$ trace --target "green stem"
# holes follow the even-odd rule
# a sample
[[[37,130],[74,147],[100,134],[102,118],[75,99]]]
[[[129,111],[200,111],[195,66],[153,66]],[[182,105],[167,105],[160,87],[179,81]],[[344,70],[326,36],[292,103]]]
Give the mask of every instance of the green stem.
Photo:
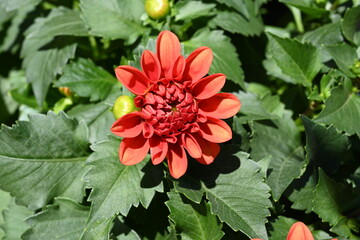
[[[291,12],[292,12],[295,22],[298,32],[303,33],[304,31],[304,27],[302,22],[301,11],[298,9],[294,7],[290,6],[289,7]]]

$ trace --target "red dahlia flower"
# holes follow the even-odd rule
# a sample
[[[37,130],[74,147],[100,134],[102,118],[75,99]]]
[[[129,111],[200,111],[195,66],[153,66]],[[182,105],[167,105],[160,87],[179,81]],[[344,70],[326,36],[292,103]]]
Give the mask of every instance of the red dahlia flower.
[[[226,142],[232,138],[232,133],[230,128],[222,119],[228,118],[236,114],[240,108],[240,101],[231,93],[218,93],[225,83],[226,76],[220,73],[204,77],[208,72],[213,58],[211,49],[207,47],[201,47],[192,52],[186,59],[180,54],[181,48],[180,43],[176,35],[169,31],[162,31],[157,38],[156,54],[148,50],[144,51],[141,58],[142,71],[130,66],[118,66],[115,71],[118,80],[135,95],[134,104],[141,110],[127,114],[120,118],[113,124],[111,131],[116,135],[124,138],[120,145],[119,156],[121,163],[127,165],[133,165],[142,161],[150,150],[153,165],[161,163],[166,157],[171,175],[175,178],[179,178],[186,172],[188,163],[185,150],[201,164],[211,164],[220,151],[219,143]]]

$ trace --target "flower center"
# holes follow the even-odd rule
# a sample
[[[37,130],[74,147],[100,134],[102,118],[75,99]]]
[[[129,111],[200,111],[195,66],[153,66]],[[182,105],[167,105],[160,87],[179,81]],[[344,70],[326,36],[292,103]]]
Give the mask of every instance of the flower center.
[[[176,136],[186,131],[195,132],[199,130],[199,127],[197,123],[199,117],[197,104],[188,88],[185,84],[178,83],[173,81],[163,80],[153,85],[149,92],[144,96],[139,96],[135,98],[135,105],[141,109],[145,119],[144,125],[145,125],[143,133],[145,137],[150,137],[154,134],[165,138],[171,142],[176,142]]]

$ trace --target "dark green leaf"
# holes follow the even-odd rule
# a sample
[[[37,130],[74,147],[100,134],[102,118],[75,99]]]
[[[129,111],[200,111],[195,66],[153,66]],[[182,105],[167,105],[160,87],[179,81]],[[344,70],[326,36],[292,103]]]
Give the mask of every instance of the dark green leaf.
[[[59,116],[49,111],[48,115],[33,115],[29,116],[30,122],[25,122],[21,121],[16,125],[11,128],[3,126],[0,132],[0,188],[10,192],[14,196],[16,197],[19,204],[27,205],[31,209],[37,209],[44,206],[56,196],[66,196],[79,201],[82,199],[84,182],[80,181],[87,169],[83,165],[88,155],[87,128],[84,122],[80,123],[78,121],[70,119],[62,112]]]
[[[263,181],[261,170],[259,165],[248,158],[248,154],[241,152],[236,153],[236,155],[231,155],[234,151],[231,146],[222,149],[220,154],[215,161],[215,162],[208,166],[201,166],[180,179],[176,184],[176,190],[184,194],[189,198],[198,202],[198,196],[205,193],[211,204],[211,212],[219,217],[220,220],[225,222],[235,231],[239,230],[248,236],[253,238],[258,237],[263,239],[267,239],[267,235],[265,227],[266,217],[270,214],[268,209],[271,205],[269,198],[269,188]],[[197,194],[188,194],[190,191]],[[191,198],[195,195],[195,199]]]
[[[175,21],[184,20],[195,19],[195,18],[203,16],[207,16],[211,15],[211,11],[215,8],[216,5],[211,3],[204,3],[200,1],[194,1],[184,0],[176,3],[175,6],[178,12],[175,16]]]
[[[279,216],[275,221],[271,223],[271,229],[269,232],[270,235],[269,240],[275,240],[286,239],[286,238],[291,227],[296,221],[295,219],[283,217],[284,216]]]
[[[78,12],[62,8],[54,8],[46,18],[38,18],[35,22],[25,33],[26,37],[22,49],[21,54],[24,59],[23,66],[25,68],[27,80],[31,83],[39,106],[41,106],[47,94],[50,83],[55,80],[55,76],[61,72],[68,59],[73,58],[75,53],[76,45],[70,38],[62,37],[52,38],[63,35],[87,36],[87,31],[80,17]]]
[[[269,39],[269,49],[271,56],[274,60],[276,64],[281,70],[283,74],[289,77],[297,83],[309,87],[313,79],[318,72],[321,68],[321,56],[317,48],[309,44],[301,43],[296,40],[285,38],[281,38],[273,34],[269,33],[267,35]]]
[[[72,200],[65,198],[57,198],[53,205],[48,206],[41,212],[27,219],[27,223],[32,227],[22,236],[22,239],[29,240],[45,240],[51,238],[51,239],[66,240],[70,240],[79,239],[82,232],[88,216],[89,212],[89,208],[81,205],[77,203]]]
[[[294,122],[291,118],[291,112],[285,112],[282,119],[274,120],[266,122],[254,122],[253,127],[253,138],[251,144],[252,151],[251,155],[253,159],[258,161],[267,156],[271,155],[271,159],[267,181],[272,191],[273,198],[277,201],[281,196],[283,192],[295,178],[297,178],[301,176],[304,170],[306,163],[304,160],[303,148],[300,139],[300,134]]]
[[[328,124],[332,124],[338,129],[342,131],[346,131],[349,135],[356,134],[360,137],[360,128],[357,126],[360,121],[360,97],[355,94],[352,90],[352,85],[351,80],[347,79],[342,84],[336,88],[331,91],[331,95],[325,102],[325,107],[324,109],[315,120],[315,122]],[[346,118],[343,117],[346,116]]]
[[[359,46],[360,42],[359,22],[360,20],[360,5],[359,5],[352,8],[349,8],[346,12],[344,17],[341,22],[342,31],[346,39]]]
[[[346,237],[350,239],[360,239],[351,233],[351,230],[347,224],[348,220],[343,214],[346,204],[343,203],[345,198],[347,203],[352,200],[357,196],[352,193],[352,189],[350,185],[348,185],[337,183],[332,179],[327,176],[320,168],[319,170],[319,180],[318,184],[314,193],[314,212],[318,214],[322,221],[330,223],[330,225],[334,227],[330,230],[336,233],[340,236]]]
[[[303,0],[280,0],[280,2],[282,2],[289,6],[292,6],[297,8],[307,14],[314,17],[321,17],[327,12],[325,9],[317,7],[315,4],[315,1]]]
[[[11,240],[20,239],[20,236],[30,227],[29,225],[25,223],[25,219],[29,217],[32,213],[32,212],[27,209],[23,206],[20,206],[15,203],[15,199],[11,198],[6,210],[5,209],[2,213],[4,218],[4,223],[0,225],[0,230],[1,228],[4,232],[4,236],[1,240]],[[0,235],[1,237],[1,233],[0,231]]]
[[[106,219],[111,217],[118,213],[126,216],[132,206],[138,206],[140,202],[147,209],[156,191],[161,192],[163,191],[162,179],[163,175],[161,168],[152,165],[147,158],[140,163],[133,166],[125,166],[120,163],[118,154],[119,144],[119,140],[111,139],[113,140],[101,142],[92,146],[94,152],[87,161],[87,164],[92,166],[85,178],[88,182],[92,190],[90,197],[92,204],[91,212],[87,228],[93,224],[98,224],[96,220],[102,218]]]
[[[113,217],[104,218],[100,218],[95,221],[97,222],[92,223],[90,227],[87,225],[82,234],[80,239],[87,240],[109,240],[109,238],[110,232],[113,226],[113,221],[115,217],[116,216],[111,216]]]
[[[69,64],[63,69],[63,74],[59,80],[55,85],[57,87],[63,86],[68,87],[74,92],[83,97],[90,97],[90,101],[95,101],[102,100],[106,98],[110,92],[112,88],[117,82],[116,78],[108,72],[102,68],[95,65],[90,59],[86,59],[80,58],[80,59]]]
[[[109,0],[105,1],[91,0],[81,0],[80,3],[84,19],[90,28],[91,33],[97,36],[113,39],[124,39],[131,43],[135,41],[137,37],[144,33],[146,29],[142,25],[141,16],[145,13],[144,8],[144,2],[140,0]]]
[[[305,186],[298,190],[294,190],[288,198],[289,198],[289,200],[293,202],[291,208],[298,210],[302,210],[306,213],[308,213],[312,212],[313,206],[314,191],[316,186],[316,183],[313,176],[310,176],[310,177],[306,183]]]
[[[331,45],[338,44],[343,42],[343,38],[341,33],[340,22],[335,22],[337,23],[332,23],[324,25],[315,29],[316,30],[306,32],[301,38],[300,38],[302,42],[305,42],[310,43],[315,46],[321,47],[325,45]]]
[[[356,49],[355,49],[344,43],[340,45],[328,46],[325,48],[326,50],[331,56],[341,71],[351,78],[355,77],[355,74],[350,70],[353,64],[358,58],[357,59]]]
[[[227,77],[229,79],[240,85],[244,89],[245,89],[243,72],[241,68],[241,63],[238,58],[235,48],[230,41],[230,38],[224,35],[223,31],[211,31],[208,29],[204,29],[199,31],[188,41],[184,42],[185,51],[189,53],[199,47],[204,46],[211,48],[213,52],[214,58],[212,65],[209,72],[210,74],[217,73],[224,73]]]
[[[220,224],[215,215],[212,215],[210,211],[210,205],[204,202],[202,202],[199,204],[192,202],[189,200],[181,197],[179,193],[168,192],[168,195],[170,200],[165,203],[169,209],[170,213],[169,218],[174,222],[175,226],[181,233],[182,239],[221,239],[224,234],[221,230],[222,224]]]

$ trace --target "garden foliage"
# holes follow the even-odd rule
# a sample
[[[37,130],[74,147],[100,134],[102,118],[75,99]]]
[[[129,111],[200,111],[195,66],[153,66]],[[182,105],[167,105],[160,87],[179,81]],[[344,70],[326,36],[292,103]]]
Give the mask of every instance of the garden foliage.
[[[300,220],[309,227],[315,239],[360,239],[360,0],[354,0],[171,0],[165,10],[156,13],[155,5],[141,0],[0,0],[0,124],[0,239],[10,240],[19,239],[103,240],[112,239],[245,239],[255,238],[274,240],[285,239],[292,224]],[[153,166],[149,155],[140,163],[130,166],[121,164],[119,160],[119,146],[122,138],[111,133],[110,129],[115,120],[113,112],[115,100],[121,95],[133,97],[132,93],[116,79],[114,69],[121,65],[129,65],[141,70],[141,54],[147,49],[156,52],[156,38],[162,30],[170,30],[180,39],[182,55],[186,57],[198,47],[206,46],[212,50],[213,60],[208,75],[221,73],[226,75],[227,81],[221,91],[235,95],[241,102],[240,112],[224,121],[232,128],[232,139],[220,145],[220,151],[213,163],[204,166],[188,155],[187,173],[176,179],[169,173],[167,161]]]

